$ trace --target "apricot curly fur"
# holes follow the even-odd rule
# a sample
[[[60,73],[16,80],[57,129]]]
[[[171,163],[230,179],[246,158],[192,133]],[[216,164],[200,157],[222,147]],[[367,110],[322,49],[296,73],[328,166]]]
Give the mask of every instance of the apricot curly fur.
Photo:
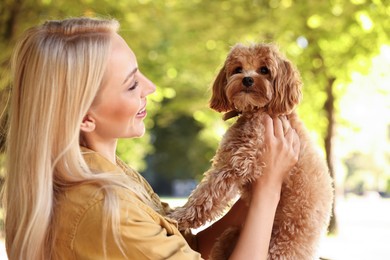
[[[231,50],[213,85],[213,91],[209,107],[219,112],[226,112],[225,118],[239,115],[238,119],[226,132],[213,159],[212,166],[204,175],[203,179],[192,193],[184,206],[175,209],[170,216],[178,221],[179,229],[196,228],[221,216],[237,194],[250,200],[249,183],[263,175],[262,155],[264,151],[264,127],[261,122],[265,114],[281,117],[282,121],[287,120],[296,131],[300,139],[300,155],[297,163],[282,186],[281,198],[276,212],[270,244],[268,259],[288,259],[311,260],[316,258],[319,241],[326,231],[330,220],[333,197],[332,181],[325,160],[295,111],[301,99],[301,90],[302,84],[298,70],[281,54],[274,44],[255,44],[248,46],[237,44]],[[221,235],[212,250],[211,259],[227,259],[231,253],[227,248],[233,248],[239,234],[239,230],[229,229]]]

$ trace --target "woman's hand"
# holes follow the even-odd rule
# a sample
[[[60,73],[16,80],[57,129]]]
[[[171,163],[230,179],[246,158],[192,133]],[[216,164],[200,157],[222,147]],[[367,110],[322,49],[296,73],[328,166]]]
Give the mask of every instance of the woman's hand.
[[[294,129],[292,129],[289,122],[285,117],[271,119],[268,115],[263,118],[263,123],[265,127],[265,132],[264,141],[265,149],[262,155],[261,162],[258,162],[264,165],[262,176],[255,182],[253,192],[256,193],[265,186],[275,190],[276,191],[280,190],[283,181],[292,168],[298,160],[299,154],[300,144],[298,136]],[[282,129],[284,124],[285,130]]]

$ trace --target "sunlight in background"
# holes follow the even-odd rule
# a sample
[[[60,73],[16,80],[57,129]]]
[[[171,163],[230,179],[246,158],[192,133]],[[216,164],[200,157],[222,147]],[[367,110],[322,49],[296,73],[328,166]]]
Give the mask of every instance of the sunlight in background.
[[[352,82],[348,87],[347,93],[342,98],[340,101],[340,113],[342,118],[348,120],[357,127],[361,128],[368,138],[364,140],[363,147],[367,147],[369,141],[376,139],[379,136],[367,135],[368,134],[377,134],[378,128],[385,128],[390,121],[390,99],[390,46],[383,46],[381,49],[381,54],[373,59],[372,69],[369,75],[363,75],[359,73],[354,73],[352,76]]]
[[[371,159],[371,169],[363,169],[367,172],[365,181],[374,183],[366,183],[369,189],[385,189],[387,184],[381,183],[380,179],[385,182],[386,178],[379,178],[373,175],[388,176],[390,173],[390,164],[389,160],[390,152],[390,68],[390,45],[382,46],[380,54],[372,60],[372,66],[368,75],[357,73],[352,74],[352,83],[347,86],[346,92],[342,97],[339,104],[340,118],[335,138],[335,155],[337,159],[345,159],[353,153],[359,153]],[[339,167],[336,174],[338,184],[341,184],[345,179],[347,173],[343,167]]]
[[[336,213],[338,224],[338,231],[336,235],[325,238],[321,246],[322,257],[333,260],[342,260],[346,259],[363,260],[370,259],[381,260],[390,259],[390,251],[388,244],[390,237],[390,199],[382,199],[376,191],[382,191],[390,184],[386,182],[386,176],[390,175],[390,46],[386,45],[381,48],[380,54],[373,58],[371,68],[368,74],[353,73],[351,83],[347,86],[344,94],[341,98],[339,104],[339,116],[335,139],[334,149],[336,161],[336,186],[337,190]],[[343,196],[348,187],[348,180],[357,175],[358,182],[362,182],[366,190],[376,192],[367,192],[363,198],[353,195]],[[361,154],[355,161],[360,165],[349,172],[344,161],[354,153]]]

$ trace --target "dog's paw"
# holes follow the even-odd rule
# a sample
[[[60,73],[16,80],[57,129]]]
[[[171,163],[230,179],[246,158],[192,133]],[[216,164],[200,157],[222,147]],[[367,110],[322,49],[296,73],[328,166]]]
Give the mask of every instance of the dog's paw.
[[[179,207],[169,214],[168,217],[173,219],[177,221],[178,223],[179,229],[182,230],[189,228],[197,228],[203,225],[206,221],[203,220],[198,212],[193,208],[189,208]]]

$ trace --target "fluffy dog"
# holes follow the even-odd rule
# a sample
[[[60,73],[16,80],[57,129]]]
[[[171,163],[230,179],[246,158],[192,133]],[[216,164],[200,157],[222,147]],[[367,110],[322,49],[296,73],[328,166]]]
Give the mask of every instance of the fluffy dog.
[[[269,259],[307,260],[315,259],[320,238],[325,233],[330,219],[333,196],[332,181],[325,161],[319,150],[311,140],[307,130],[294,111],[301,98],[301,82],[299,73],[294,67],[278,50],[274,44],[256,44],[249,46],[238,44],[232,48],[213,85],[213,92],[210,104],[211,108],[219,112],[225,112],[225,119],[238,115],[238,119],[226,132],[213,159],[212,167],[206,172],[203,179],[190,196],[187,203],[182,207],[177,208],[170,216],[178,221],[180,229],[196,228],[221,216],[234,198],[239,194],[244,198],[250,199],[250,183],[263,174],[262,155],[265,151],[264,146],[264,128],[261,118],[266,114],[288,119],[300,138],[300,149],[299,160],[283,183],[280,201],[276,213],[269,250]],[[239,234],[239,230],[229,229],[220,236],[211,253],[211,259],[228,259]]]

